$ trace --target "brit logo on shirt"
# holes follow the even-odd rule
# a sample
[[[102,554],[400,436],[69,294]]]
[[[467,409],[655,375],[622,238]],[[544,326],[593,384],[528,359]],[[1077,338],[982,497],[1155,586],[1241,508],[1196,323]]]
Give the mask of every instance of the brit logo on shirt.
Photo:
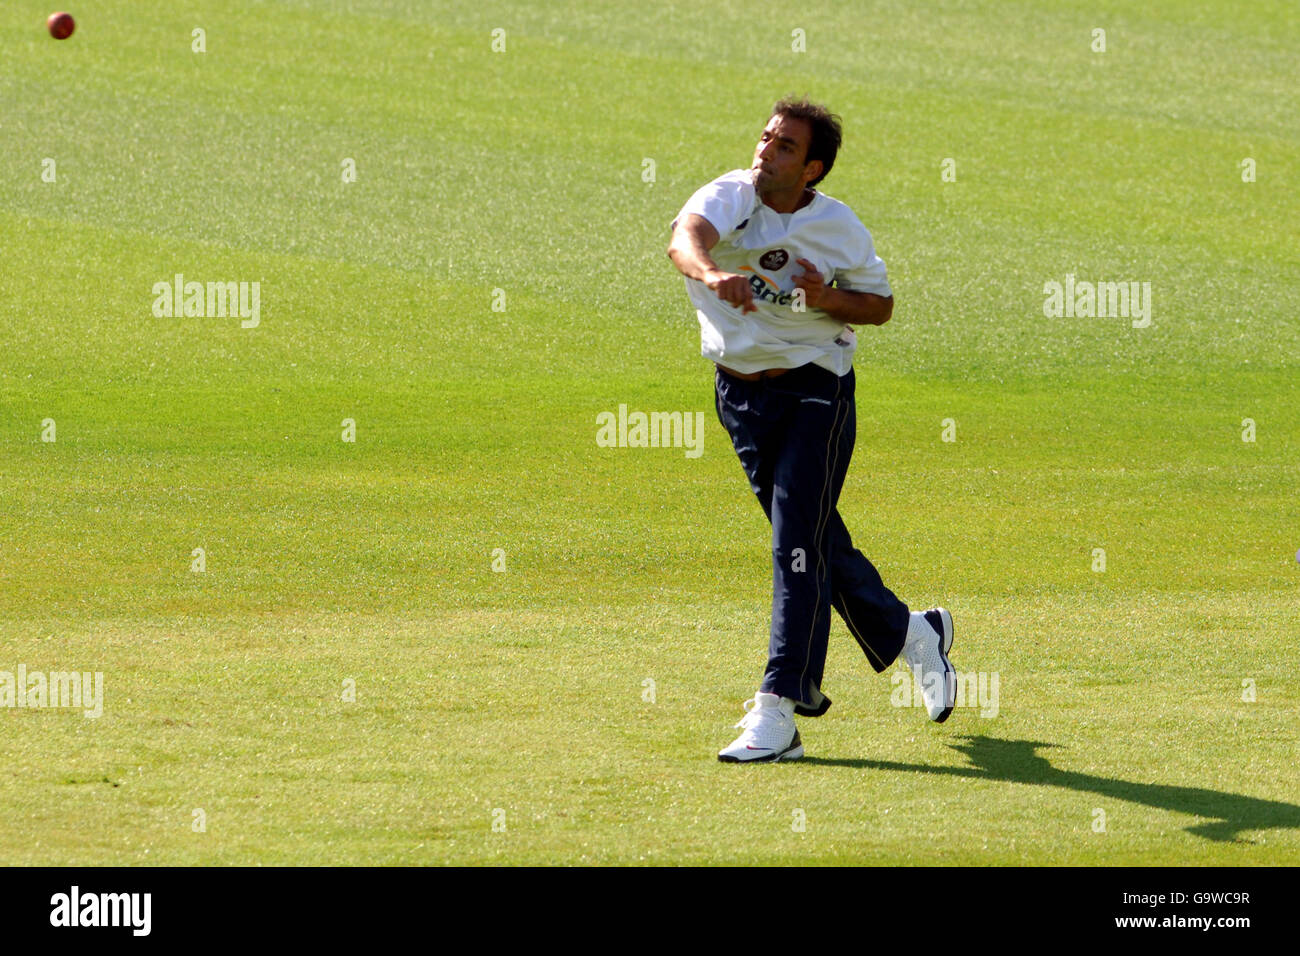
[[[779,306],[789,305],[798,298],[798,303],[794,307],[794,311],[801,312],[805,310],[802,304],[803,291],[798,289],[783,292],[776,281],[755,271],[752,267],[745,265],[737,270],[742,274],[747,274],[750,286],[755,299],[769,302]]]
[[[783,249],[775,249],[767,252],[760,258],[759,262],[762,269],[774,272],[779,270],[786,265],[789,260],[789,255],[787,251]]]

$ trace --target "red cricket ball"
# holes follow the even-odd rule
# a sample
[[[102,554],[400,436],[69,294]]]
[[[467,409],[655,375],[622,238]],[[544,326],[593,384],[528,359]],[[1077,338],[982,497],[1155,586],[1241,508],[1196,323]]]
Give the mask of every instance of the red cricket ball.
[[[51,36],[59,40],[67,38],[74,32],[75,22],[72,16],[66,12],[55,12],[48,17],[47,26]]]

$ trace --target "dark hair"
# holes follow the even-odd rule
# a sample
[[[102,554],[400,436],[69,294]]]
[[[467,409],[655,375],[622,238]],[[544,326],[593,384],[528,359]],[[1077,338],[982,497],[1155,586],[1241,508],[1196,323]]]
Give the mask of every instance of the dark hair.
[[[773,107],[771,115],[806,120],[812,130],[804,164],[817,160],[823,161],[822,174],[809,182],[808,186],[816,186],[830,172],[842,141],[840,117],[830,112],[826,107],[810,102],[806,96],[797,100],[791,96],[778,101]]]

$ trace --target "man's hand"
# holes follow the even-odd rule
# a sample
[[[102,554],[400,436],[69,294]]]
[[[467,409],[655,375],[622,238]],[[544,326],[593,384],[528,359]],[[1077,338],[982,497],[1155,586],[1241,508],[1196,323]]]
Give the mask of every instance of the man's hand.
[[[800,258],[795,261],[806,270],[793,279],[796,287],[804,291],[804,305],[810,309],[819,309],[832,318],[848,325],[883,325],[892,316],[893,296],[883,297],[872,293],[858,292],[833,287],[826,284],[825,278],[809,260]]]
[[[708,253],[719,241],[719,233],[708,220],[697,214],[689,213],[676,225],[667,253],[681,273],[688,278],[702,282],[722,300],[747,313],[756,310],[753,304],[753,292],[745,276],[720,270]]]
[[[706,273],[703,282],[722,300],[740,309],[745,313],[756,311],[753,301],[752,287],[747,279],[741,275],[714,269]]]
[[[802,274],[794,276],[793,280],[796,286],[804,291],[804,304],[809,308],[822,308],[828,287],[824,277],[812,262],[804,258],[799,258],[795,261],[806,270]]]

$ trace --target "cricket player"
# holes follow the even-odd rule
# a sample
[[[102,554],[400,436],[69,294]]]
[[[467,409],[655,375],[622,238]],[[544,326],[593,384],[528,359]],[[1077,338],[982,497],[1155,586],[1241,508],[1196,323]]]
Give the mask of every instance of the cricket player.
[[[955,672],[947,656],[953,641],[952,616],[942,607],[914,613],[884,585],[876,568],[853,544],[836,508],[855,442],[854,325],[883,325],[893,313],[892,289],[868,231],[849,207],[814,188],[831,172],[842,139],[839,118],[805,99],[778,101],[758,140],[750,168],[731,171],[694,192],[673,222],[668,255],[682,275],[701,327],[702,355],[715,364],[716,409],[772,528],[773,596],[768,661],[758,693],[746,703],[741,735],[717,755],[723,762],[780,761],[804,756],[794,716],[822,716],[832,704],[821,688],[833,606],[877,673],[886,669],[901,653],[919,682],[930,719],[942,722],[955,706]]]

